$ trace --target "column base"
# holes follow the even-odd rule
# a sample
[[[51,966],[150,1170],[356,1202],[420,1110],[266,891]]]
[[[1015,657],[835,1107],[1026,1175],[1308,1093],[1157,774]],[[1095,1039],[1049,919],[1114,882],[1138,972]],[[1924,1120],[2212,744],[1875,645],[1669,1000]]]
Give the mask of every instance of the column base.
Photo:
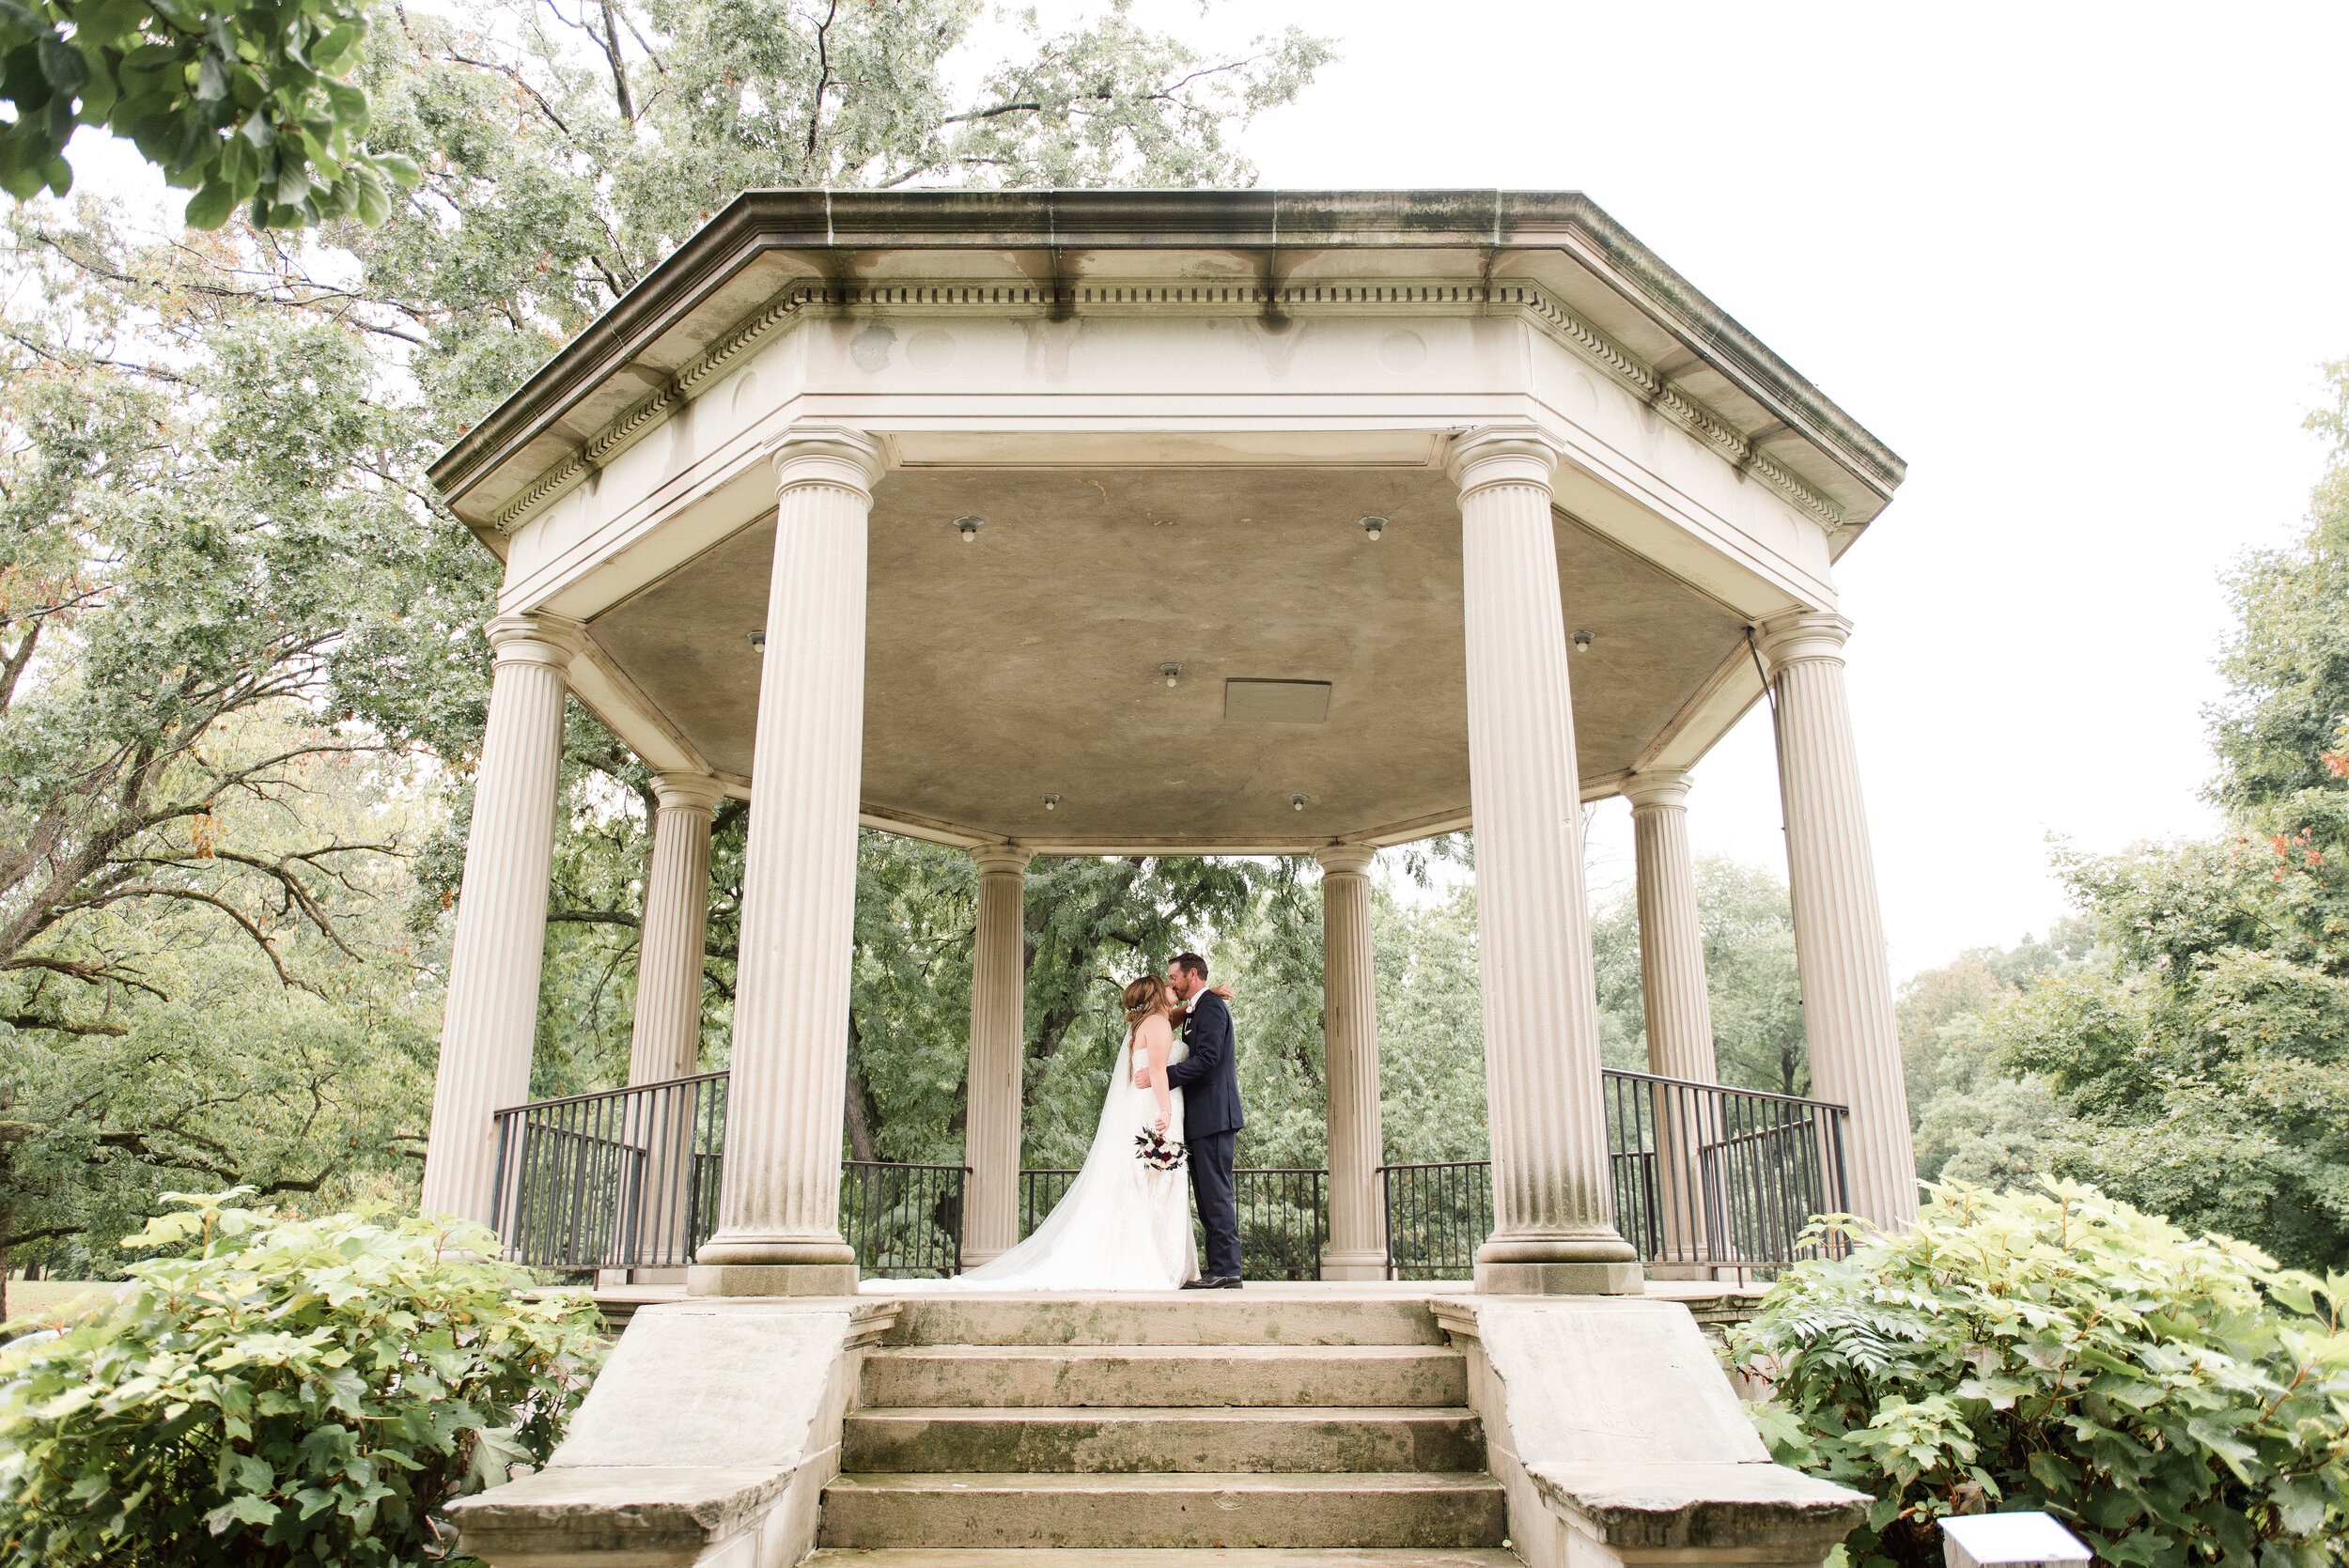
[[[965,1249],[958,1256],[958,1266],[966,1272],[992,1262],[1009,1249],[985,1250]]]
[[[1384,1281],[1388,1274],[1388,1259],[1384,1250],[1361,1250],[1326,1251],[1320,1263],[1319,1277],[1323,1281]]]
[[[1479,1294],[1514,1295],[1643,1295],[1645,1287],[1644,1267],[1637,1262],[1602,1262],[1476,1263],[1473,1286]]]
[[[687,1294],[695,1296],[856,1296],[861,1277],[856,1264],[762,1264],[694,1265],[686,1270]]]

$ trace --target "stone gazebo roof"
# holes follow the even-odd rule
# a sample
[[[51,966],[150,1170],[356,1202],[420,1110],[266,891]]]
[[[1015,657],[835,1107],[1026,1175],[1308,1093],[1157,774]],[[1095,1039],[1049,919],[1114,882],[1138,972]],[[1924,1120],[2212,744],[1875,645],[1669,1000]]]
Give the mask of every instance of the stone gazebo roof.
[[[775,506],[765,448],[792,422],[831,421],[866,431],[889,456],[871,510],[862,801],[866,824],[962,846],[1009,838],[1040,851],[1299,851],[1339,841],[1389,844],[1467,824],[1469,800],[1458,498],[1444,467],[1452,435],[1471,424],[1529,423],[1558,445],[1556,545],[1567,626],[1593,633],[1572,668],[1582,794],[1611,794],[1633,770],[1693,763],[1762,692],[1746,630],[1768,615],[1834,606],[1829,566],[1889,502],[1903,462],[1582,195],[1484,192],[772,193],[741,196],[439,460],[432,475],[460,518],[508,564],[503,604],[586,623],[572,690],[657,768],[707,772],[747,791]]]

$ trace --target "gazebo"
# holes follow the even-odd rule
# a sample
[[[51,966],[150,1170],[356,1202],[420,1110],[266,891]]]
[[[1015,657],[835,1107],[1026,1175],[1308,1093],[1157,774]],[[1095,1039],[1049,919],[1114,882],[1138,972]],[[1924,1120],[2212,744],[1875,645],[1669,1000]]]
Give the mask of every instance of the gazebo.
[[[1759,700],[1774,709],[1813,1093],[1848,1108],[1849,1206],[1884,1224],[1910,1217],[1917,1195],[1887,962],[1847,705],[1833,565],[1890,503],[1901,459],[1582,195],[1470,192],[748,193],[447,452],[432,473],[452,508],[504,562],[492,699],[468,846],[423,1198],[427,1209],[491,1219],[497,1113],[527,1098],[565,697],[578,697],[660,773],[630,1079],[647,1084],[695,1072],[711,809],[727,795],[749,801],[749,842],[720,1212],[687,1281],[693,1296],[848,1296],[859,1281],[837,1219],[858,827],[966,847],[980,872],[968,1105],[966,1263],[1013,1245],[1020,1133],[1022,868],[1036,855],[1312,854],[1324,865],[1331,1280],[1380,1278],[1378,1084],[1365,873],[1377,847],[1474,827],[1494,1205],[1474,1283],[1485,1296],[1637,1295],[1642,1270],[1611,1215],[1579,807],[1618,793],[1633,803],[1650,1063],[1664,1077],[1703,1082],[1716,1075],[1685,815],[1689,768]]]

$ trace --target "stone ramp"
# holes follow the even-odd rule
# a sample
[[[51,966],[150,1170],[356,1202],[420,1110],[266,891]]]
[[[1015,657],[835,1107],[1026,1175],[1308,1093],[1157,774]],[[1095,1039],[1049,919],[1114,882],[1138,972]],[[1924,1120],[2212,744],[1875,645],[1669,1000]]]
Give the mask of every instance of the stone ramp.
[[[1483,1426],[1466,1404],[1466,1359],[1444,1342],[1423,1296],[1310,1297],[1249,1292],[1100,1297],[908,1297],[886,1342],[863,1358],[860,1405],[844,1421],[841,1474],[824,1489],[820,1541],[828,1561],[959,1562],[1021,1568],[1190,1568],[1197,1553],[1239,1554],[1250,1568],[1404,1567],[1440,1552],[1456,1568],[1507,1565],[1505,1494],[1486,1470]]]

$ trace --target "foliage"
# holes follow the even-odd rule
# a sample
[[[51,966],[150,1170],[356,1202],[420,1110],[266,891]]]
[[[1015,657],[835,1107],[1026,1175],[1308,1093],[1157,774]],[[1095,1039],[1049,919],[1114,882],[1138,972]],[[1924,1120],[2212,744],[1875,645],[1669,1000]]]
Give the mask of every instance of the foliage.
[[[1703,856],[1694,864],[1719,1081],[1738,1087],[1807,1095],[1810,1079],[1788,894],[1782,880],[1767,871],[1719,856]],[[1598,913],[1594,924],[1605,1063],[1610,1068],[1648,1070],[1640,967],[1636,893],[1628,890]]]
[[[1905,984],[1896,1008],[1919,1173],[1926,1181],[1966,1181],[1999,1190],[2029,1184],[2048,1165],[2048,1145],[2064,1116],[2048,1083],[2035,1075],[2015,1076],[2004,1062],[1987,1017],[2053,976],[2069,976],[2090,958],[2093,946],[2092,928],[2077,915],[2055,923],[2043,939],[2026,934],[2015,947],[1970,949],[1946,967],[1919,973]]]
[[[1802,1264],[1780,1278],[1754,1322],[1733,1338],[1735,1364],[1768,1384],[1774,1403],[1754,1412],[1776,1457],[1877,1498],[1848,1545],[1856,1565],[1938,1563],[1937,1519],[1952,1514],[2045,1509],[2084,1537],[2103,1562],[2161,1568],[2338,1563],[2349,1514],[2349,1276],[2282,1273],[2259,1250],[2222,1236],[2196,1236],[2081,1185],[2047,1179],[2037,1190],[1997,1195],[1960,1184],[1939,1186],[1908,1234],[1863,1235],[1848,1258]]]
[[[395,190],[416,184],[419,171],[404,155],[369,154],[360,145],[368,125],[367,97],[349,80],[366,30],[366,8],[350,0],[299,0],[272,5],[236,0],[210,6],[177,0],[17,0],[0,7],[0,96],[15,110],[12,121],[0,128],[0,187],[22,200],[46,187],[62,197],[72,185],[66,146],[79,125],[102,126],[128,139],[178,187],[194,189],[184,216],[193,227],[216,230],[244,202],[256,227],[298,227],[352,214],[371,225],[387,216]]]
[[[30,1031],[13,1039],[0,1062],[0,1091],[13,1104],[0,1130],[0,1201],[8,1216],[11,1262],[39,1262],[70,1279],[117,1278],[124,1260],[113,1247],[91,1243],[136,1229],[167,1191],[200,1180],[252,1187],[260,1197],[327,1212],[395,1186],[417,1166],[429,1105],[438,996],[420,997],[391,964],[319,965],[328,994],[280,986],[257,955],[199,944],[160,966],[172,999],[125,1009],[119,1032],[73,1036]]]
[[[1379,1036],[1381,1103],[1385,1159],[1390,1163],[1426,1163],[1484,1159],[1489,1156],[1474,884],[1461,881],[1435,902],[1406,898],[1391,884],[1374,887],[1373,959]]]
[[[132,1266],[132,1281],[106,1307],[0,1353],[0,1560],[55,1568],[78,1564],[412,1563],[436,1541],[435,1514],[450,1499],[506,1480],[511,1465],[544,1463],[601,1355],[589,1309],[579,1297],[522,1300],[517,1271],[467,1259],[459,1249],[488,1247],[486,1232],[386,1218],[384,1204],[309,1220],[276,1218],[241,1206],[238,1191],[188,1200],[125,1244],[160,1255]]]

